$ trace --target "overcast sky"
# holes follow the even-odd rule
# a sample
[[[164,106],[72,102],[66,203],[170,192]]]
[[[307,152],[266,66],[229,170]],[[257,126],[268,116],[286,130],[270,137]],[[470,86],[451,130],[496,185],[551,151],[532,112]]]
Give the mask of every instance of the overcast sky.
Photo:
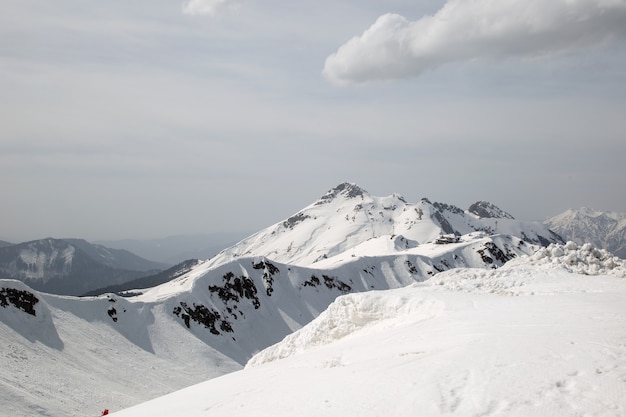
[[[543,220],[569,208],[590,207],[604,211],[626,212],[626,0],[303,0],[296,2],[269,0],[111,0],[95,2],[80,0],[5,0],[0,3],[0,240],[21,241],[46,237],[76,237],[88,239],[148,238],[193,233],[260,230],[293,214],[342,181],[353,181],[374,195],[401,194],[411,203],[423,197],[465,208],[477,200],[488,200],[522,220]]]

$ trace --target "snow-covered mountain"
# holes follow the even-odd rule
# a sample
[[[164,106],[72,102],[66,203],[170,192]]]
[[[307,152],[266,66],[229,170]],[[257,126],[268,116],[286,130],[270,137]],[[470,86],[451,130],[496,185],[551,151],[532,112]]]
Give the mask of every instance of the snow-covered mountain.
[[[6,241],[0,240],[0,248],[2,247],[11,246],[14,244]]]
[[[15,281],[0,281],[0,293],[7,295],[0,313],[0,329],[3,339],[14,347],[15,355],[0,357],[0,369],[11,369],[0,385],[0,407],[13,416],[38,414],[59,415],[96,415],[99,407],[117,410],[163,393],[243,367],[252,356],[314,320],[340,296],[376,290],[390,290],[430,281],[442,272],[459,268],[475,268],[481,271],[496,270],[514,258],[535,253],[540,247],[538,243],[556,242],[560,239],[541,223],[520,222],[507,217],[482,217],[450,205],[423,200],[416,204],[407,203],[401,196],[373,197],[354,184],[345,183],[334,188],[312,204],[289,218],[255,234],[209,260],[193,265],[174,280],[153,288],[135,290],[123,297],[110,294],[91,298],[76,298],[39,293]],[[61,380],[64,391],[76,399],[67,400],[54,383]],[[64,372],[59,365],[68,365],[69,378]],[[52,371],[46,362],[56,365]]]
[[[282,417],[353,416],[376,417],[387,415],[401,417],[426,416],[596,416],[617,417],[626,415],[626,353],[625,327],[626,266],[623,260],[588,245],[580,247],[571,242],[566,245],[551,245],[528,257],[516,259],[498,269],[459,268],[444,272],[427,281],[392,290],[350,294],[338,298],[312,322],[252,358],[243,370],[204,382],[113,414],[117,417],[213,416],[224,417],[256,415]]]
[[[371,196],[356,184],[343,183],[329,191],[312,204],[285,220],[267,228],[223,251],[211,260],[211,264],[215,265],[242,257],[263,256],[279,262],[301,265],[310,265],[337,256],[343,256],[362,245],[370,245],[369,241],[379,239],[397,242],[406,249],[433,242],[442,235],[449,234],[460,236],[479,231],[512,235],[523,239],[528,243],[546,245],[559,242],[563,243],[562,239],[540,223],[519,221],[491,204],[483,202],[474,206],[488,208],[491,215],[482,217],[449,204],[431,202],[425,198],[418,203],[409,203],[401,196],[396,194],[386,197]]]
[[[626,214],[622,213],[608,212],[602,212],[587,208],[583,208],[576,210],[568,210],[545,221],[546,225],[565,239],[581,244],[588,242],[596,247],[605,249],[622,258],[626,258]]]
[[[0,247],[0,278],[16,279],[24,282],[32,288],[58,294],[81,295],[89,291],[109,285],[118,284],[132,280],[164,268],[163,264],[146,260],[127,251],[107,248],[100,245],[95,245],[79,239],[59,239],[47,238],[14,245]]]

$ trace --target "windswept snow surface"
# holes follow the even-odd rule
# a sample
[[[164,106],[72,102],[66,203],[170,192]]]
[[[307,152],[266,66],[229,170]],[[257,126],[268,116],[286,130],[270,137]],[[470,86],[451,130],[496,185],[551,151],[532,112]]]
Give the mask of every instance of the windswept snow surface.
[[[314,321],[251,359],[245,369],[182,390],[113,414],[117,417],[180,416],[192,417],[247,416],[251,415],[281,417],[410,416],[585,416],[616,417],[626,415],[626,286],[624,263],[618,259],[604,269],[586,268],[587,275],[570,272],[568,266],[576,253],[577,265],[595,264],[597,257],[586,248],[570,244],[550,247],[543,252],[511,262],[496,270],[458,268],[443,272],[424,282],[397,289],[346,295],[338,298]]]

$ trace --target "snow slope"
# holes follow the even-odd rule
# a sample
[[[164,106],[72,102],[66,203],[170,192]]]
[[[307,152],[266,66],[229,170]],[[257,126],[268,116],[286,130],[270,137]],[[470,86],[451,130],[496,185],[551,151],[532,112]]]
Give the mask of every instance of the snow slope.
[[[120,298],[79,299],[38,293],[19,281],[0,280],[0,337],[2,341],[2,354],[0,358],[0,415],[16,417],[27,416],[96,416],[105,408],[117,409],[127,407],[189,385],[242,368],[238,364],[220,354],[182,329],[174,322],[161,319],[159,309],[149,309],[139,303],[132,303]],[[111,314],[113,307],[120,314]]]
[[[172,416],[202,417],[269,415],[277,417],[305,416],[446,416],[597,416],[616,417],[626,415],[626,285],[624,264],[617,260],[611,269],[613,275],[580,275],[559,266],[562,251],[579,252],[578,259],[592,259],[584,255],[585,249],[553,246],[549,256],[542,254],[514,261],[497,270],[456,269],[441,273],[429,280],[398,289],[345,295],[339,298],[314,321],[277,344],[256,355],[243,370],[211,380],[113,414],[117,417]]]

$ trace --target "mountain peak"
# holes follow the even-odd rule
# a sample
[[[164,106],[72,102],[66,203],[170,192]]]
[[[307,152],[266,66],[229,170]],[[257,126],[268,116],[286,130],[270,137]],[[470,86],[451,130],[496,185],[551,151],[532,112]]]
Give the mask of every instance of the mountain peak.
[[[579,209],[570,209],[560,214],[548,219],[544,222],[549,228],[560,235],[566,240],[570,240],[579,244],[590,243],[599,248],[605,249],[617,256],[622,258],[626,257],[626,213],[602,212],[589,208],[583,207]]]
[[[355,197],[363,196],[369,193],[354,183],[347,182],[343,182],[330,190],[326,193],[317,201],[316,205],[325,204],[333,200],[340,195],[348,199],[357,198]]]
[[[514,219],[514,217],[508,213],[491,203],[486,201],[478,201],[469,207],[468,211],[482,218],[493,218]]]
[[[591,208],[586,207],[582,207],[578,210],[573,210],[575,214],[576,214],[587,217],[598,217],[605,214],[601,212]]]

